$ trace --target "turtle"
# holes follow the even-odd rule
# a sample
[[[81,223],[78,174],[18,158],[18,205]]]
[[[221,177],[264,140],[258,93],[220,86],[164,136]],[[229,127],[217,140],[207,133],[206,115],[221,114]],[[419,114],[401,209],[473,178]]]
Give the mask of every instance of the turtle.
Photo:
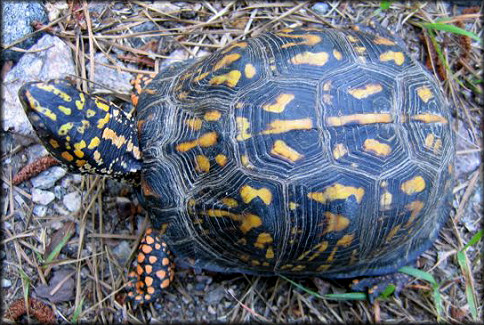
[[[235,42],[203,58],[170,64],[151,79],[145,78],[134,101],[135,109],[129,113],[113,103],[81,91],[64,79],[29,82],[21,87],[19,96],[26,113],[41,141],[50,153],[72,172],[104,175],[131,182],[135,187],[142,205],[150,213],[152,225],[143,238],[129,278],[128,295],[136,303],[151,303],[173,280],[174,264],[217,272],[263,275],[314,276],[330,279],[355,279],[353,289],[367,292],[372,300],[391,281],[398,282],[398,268],[415,263],[417,257],[432,245],[449,216],[452,196],[455,136],[451,126],[451,108],[436,80],[421,63],[411,57],[399,38],[376,28],[348,28],[307,27],[282,29]]]

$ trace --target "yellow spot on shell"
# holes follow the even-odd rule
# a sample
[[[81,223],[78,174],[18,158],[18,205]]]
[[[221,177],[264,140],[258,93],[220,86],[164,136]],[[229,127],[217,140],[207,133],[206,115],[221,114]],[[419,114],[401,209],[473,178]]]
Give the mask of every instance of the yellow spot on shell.
[[[321,37],[317,35],[305,34],[301,35],[297,35],[281,33],[277,33],[276,35],[281,37],[292,38],[299,38],[303,39],[302,41],[298,42],[290,42],[282,45],[281,48],[286,48],[301,45],[308,45],[310,46],[315,45],[321,41]]]
[[[354,48],[357,53],[360,54],[360,55],[365,53],[366,49],[366,48],[362,46],[358,46]]]
[[[227,206],[233,208],[233,207],[237,207],[238,206],[238,202],[235,199],[227,197],[222,199],[221,198],[221,202]]]
[[[70,162],[71,160],[72,162],[74,158],[69,152],[65,151],[61,153],[61,157],[66,160]]]
[[[266,259],[270,259],[274,258],[274,251],[272,247],[272,246],[268,248],[266,252],[266,256],[265,254]]]
[[[72,129],[73,125],[73,123],[71,122],[69,122],[64,124],[59,128],[58,133],[60,135],[65,135]]]
[[[246,77],[250,79],[254,77],[256,73],[256,70],[254,66],[250,63],[249,63],[245,65],[244,72]]]
[[[55,140],[54,139],[50,139],[49,141],[49,145],[50,144],[52,148],[56,149],[60,147],[59,143]]]
[[[269,124],[269,128],[261,133],[264,134],[277,134],[287,132],[294,130],[304,130],[311,129],[313,126],[312,121],[309,117],[304,119],[288,120],[275,120]]]
[[[337,51],[339,50],[334,49],[333,51],[333,55],[338,61],[342,59],[342,55],[341,52]]]
[[[58,108],[60,111],[66,115],[71,115],[71,109],[67,107],[60,105],[59,104]]]
[[[327,117],[326,120],[328,126],[340,126],[352,123],[355,123],[363,125],[369,124],[382,123],[390,123],[394,121],[390,113],[367,113],[365,114],[356,114],[340,116]]]
[[[385,45],[389,46],[396,45],[396,43],[386,38],[382,37],[378,37],[373,40],[374,45],[375,44],[380,45]]]
[[[411,211],[411,214],[405,226],[406,227],[410,226],[423,208],[424,207],[424,203],[422,201],[416,200],[417,201],[413,201],[406,205],[405,208],[410,211]]]
[[[205,173],[209,172],[210,168],[210,164],[209,160],[206,156],[202,155],[197,155],[196,158],[196,167],[197,171],[201,172],[205,172]]]
[[[395,235],[398,231],[400,229],[401,225],[396,225],[396,226],[392,228],[386,237],[386,242],[389,242]]]
[[[250,167],[250,163],[249,159],[247,155],[242,155],[241,158],[241,162],[244,167]]]
[[[401,190],[405,193],[409,195],[420,192],[424,190],[426,185],[425,181],[421,176],[417,176],[401,184]]]
[[[342,246],[346,247],[350,245],[354,238],[354,234],[346,234],[348,235],[344,235],[341,239],[339,239],[336,244],[338,246]]]
[[[214,145],[217,143],[217,139],[218,137],[216,132],[209,132],[204,134],[199,138],[192,141],[181,143],[176,146],[176,150],[180,152],[185,152],[194,148],[198,146],[205,147],[209,147]]]
[[[389,51],[385,52],[380,55],[380,61],[384,62],[393,60],[397,65],[401,65],[404,63],[405,57],[403,53],[401,52],[400,52]]]
[[[311,261],[318,257],[319,255],[327,249],[329,244],[328,243],[327,241],[324,241],[316,245],[309,251],[306,253],[310,253],[311,251],[316,249],[318,251],[308,258],[308,261]],[[303,257],[305,256],[300,256],[303,258],[297,258],[300,259],[305,258]]]
[[[363,87],[365,88],[357,88],[348,90],[349,93],[354,97],[358,99],[361,99],[369,97],[371,95],[381,92],[383,89],[381,85],[379,84],[368,84]]]
[[[102,137],[104,139],[111,140],[113,145],[114,145],[118,148],[120,148],[122,145],[126,143],[126,137],[125,139],[124,135],[118,136],[115,131],[109,128],[105,128],[103,132]]]
[[[300,205],[294,202],[289,202],[289,208],[290,210],[294,210]]]
[[[322,192],[312,192],[308,193],[308,197],[323,204],[327,202],[341,199],[345,200],[351,196],[355,197],[358,203],[360,203],[365,192],[363,187],[358,188],[351,186],[347,186],[337,183],[328,187]]]
[[[333,149],[333,156],[335,159],[339,159],[348,153],[348,151],[345,145],[341,143],[338,144],[337,143]]]
[[[224,167],[225,166],[227,162],[227,158],[226,156],[222,154],[218,154],[215,158],[216,163],[222,167]]]
[[[351,35],[347,35],[347,38],[349,41],[354,43],[359,41],[360,40]]]
[[[267,111],[275,113],[279,113],[283,112],[288,104],[293,100],[295,96],[292,94],[280,94],[275,100],[275,102],[270,104],[266,104],[262,106],[263,109]]]
[[[280,140],[276,140],[271,151],[271,154],[276,155],[282,158],[291,162],[295,162],[303,157],[303,155],[299,153],[295,150],[287,145],[284,141]]]
[[[418,114],[411,116],[411,119],[426,123],[444,123],[444,124],[448,122],[447,119],[439,115],[431,114],[425,113],[427,114]]]
[[[253,199],[258,197],[259,198],[267,205],[271,204],[272,198],[272,194],[270,190],[266,188],[256,189],[248,185],[245,185],[241,187],[240,193],[241,197],[244,202],[244,203],[248,203],[252,201]]]
[[[86,146],[86,142],[83,140],[82,140],[79,142],[74,144],[74,153],[77,157],[82,158],[84,157],[84,152],[81,150],[84,149]]]
[[[221,113],[220,112],[216,110],[211,110],[213,111],[209,111],[204,114],[204,119],[207,121],[218,121],[220,119],[221,115]]]
[[[190,128],[193,130],[197,131],[201,129],[203,122],[201,119],[197,118],[192,118],[185,120],[185,124]]]
[[[347,228],[350,222],[350,220],[342,215],[338,214],[334,214],[330,212],[325,212],[326,223],[326,227],[323,232],[322,234],[325,234],[329,232],[337,231],[341,231]]]
[[[98,120],[97,128],[98,127],[100,129],[104,128],[105,125],[109,122],[110,118],[110,114],[108,113],[107,113],[104,118]]]
[[[241,56],[239,53],[233,53],[231,54],[225,55],[223,58],[214,65],[213,71],[216,71],[227,66],[228,65],[238,60]]]
[[[379,156],[388,156],[391,152],[391,147],[387,144],[378,141],[374,139],[366,139],[363,144],[363,148],[365,151],[373,153]]]
[[[260,233],[257,238],[255,243],[254,244],[255,247],[262,249],[266,246],[265,245],[269,244],[273,242],[273,239],[270,233],[262,232],[264,233]]]
[[[241,117],[237,117],[236,119],[236,123],[238,131],[238,136],[237,134],[236,138],[238,141],[242,141],[248,139],[252,136],[248,131],[250,125],[247,118]]]
[[[390,208],[391,206],[393,196],[390,192],[386,191],[380,197],[380,209],[382,210],[386,210]]]
[[[322,66],[326,64],[328,60],[329,56],[328,53],[324,52],[320,52],[316,53],[305,51],[307,52],[300,53],[291,58],[290,61],[293,64],[306,64],[318,66]]]
[[[241,76],[241,72],[237,70],[233,70],[225,74],[213,77],[209,82],[210,85],[217,85],[224,84],[232,88],[236,86]]]
[[[260,217],[251,213],[235,214],[231,212],[223,210],[211,209],[206,211],[207,215],[211,217],[227,217],[237,222],[241,222],[240,229],[244,234],[254,228],[258,227],[262,225],[262,221]]]
[[[428,87],[424,86],[417,88],[417,93],[418,95],[421,99],[423,101],[426,103],[432,98],[434,97],[432,92]]]

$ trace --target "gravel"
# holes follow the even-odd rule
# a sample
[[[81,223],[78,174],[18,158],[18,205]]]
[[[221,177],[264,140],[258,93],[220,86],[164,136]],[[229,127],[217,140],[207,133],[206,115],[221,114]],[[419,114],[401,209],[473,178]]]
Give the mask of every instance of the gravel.
[[[57,181],[66,175],[66,171],[63,167],[54,166],[45,171],[44,171],[37,176],[31,179],[32,184],[34,188],[41,189],[48,189],[54,186]]]
[[[47,205],[55,199],[55,195],[53,192],[42,190],[37,188],[33,188],[32,191],[32,201],[39,204],[43,205]]]
[[[72,212],[75,212],[79,210],[81,206],[81,197],[80,193],[76,191],[77,192],[72,192],[64,196],[63,201],[64,204],[67,209]]]

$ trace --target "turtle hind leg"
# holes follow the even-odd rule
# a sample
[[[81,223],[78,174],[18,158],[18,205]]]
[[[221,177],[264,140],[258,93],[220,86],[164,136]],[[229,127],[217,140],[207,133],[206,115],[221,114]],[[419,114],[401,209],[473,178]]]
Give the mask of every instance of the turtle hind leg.
[[[172,260],[172,255],[167,246],[161,239],[161,233],[150,228],[146,232],[140,244],[136,261],[132,265],[131,270],[128,275],[128,284],[126,288],[128,291],[128,299],[133,301],[134,305],[151,303],[158,298],[163,290],[168,287],[173,280],[174,274],[174,264]]]
[[[390,274],[353,280],[350,288],[354,291],[363,292],[367,292],[370,302],[373,303],[375,299],[381,295],[389,285],[394,285],[395,287],[394,295],[398,298],[399,294],[407,283],[411,280],[411,277],[405,274],[396,272]]]

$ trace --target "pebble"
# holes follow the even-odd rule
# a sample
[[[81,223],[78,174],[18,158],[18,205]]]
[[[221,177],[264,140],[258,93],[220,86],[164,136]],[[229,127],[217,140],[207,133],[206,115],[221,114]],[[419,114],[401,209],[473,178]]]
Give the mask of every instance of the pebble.
[[[59,204],[54,204],[53,207],[55,212],[61,215],[68,215],[71,213],[68,210],[61,205]]]
[[[63,202],[67,209],[72,212],[75,212],[79,210],[81,206],[81,197],[80,193],[76,191],[65,195],[63,199]]]
[[[209,304],[218,304],[225,296],[225,290],[223,286],[220,286],[207,293],[204,298],[205,302]]]
[[[1,280],[1,285],[3,288],[7,288],[11,287],[12,284],[10,280],[3,278]]]
[[[95,61],[94,74],[92,81],[94,81],[94,90],[100,90],[105,92],[107,88],[108,89],[113,90],[119,93],[126,94],[130,94],[132,90],[132,86],[130,81],[134,77],[128,72],[124,71],[107,67],[101,64],[105,64],[114,65],[107,58],[103,53],[97,53],[94,58]],[[116,61],[115,65],[121,67],[126,67],[121,61]],[[89,74],[91,74],[91,68],[90,64],[86,64]]]
[[[47,213],[47,206],[43,205],[35,205],[33,209],[33,213],[38,217],[45,217]]]
[[[57,181],[58,180],[65,176],[66,172],[67,171],[63,168],[58,166],[54,166],[44,171],[37,176],[31,179],[31,180],[33,187],[40,189],[48,189],[54,186]]]
[[[55,194],[52,192],[47,191],[36,188],[32,188],[32,201],[39,204],[43,205],[47,205],[55,199]]]
[[[56,197],[57,200],[61,199],[64,195],[66,191],[62,186],[58,185],[57,184],[54,188],[54,193]]]
[[[327,3],[319,2],[313,5],[311,9],[315,11],[319,14],[326,14],[329,8],[329,5]]]
[[[131,251],[131,246],[128,241],[120,241],[113,249],[113,254],[117,257],[120,264],[124,264],[128,259]]]
[[[31,47],[29,53],[25,53],[19,61],[6,75],[3,81],[1,97],[2,107],[1,121],[4,131],[13,131],[20,134],[34,136],[34,132],[24,112],[18,96],[18,91],[23,84],[30,81],[63,78],[69,75],[75,75],[74,63],[71,50],[59,37],[48,35],[44,35],[36,44]]]

